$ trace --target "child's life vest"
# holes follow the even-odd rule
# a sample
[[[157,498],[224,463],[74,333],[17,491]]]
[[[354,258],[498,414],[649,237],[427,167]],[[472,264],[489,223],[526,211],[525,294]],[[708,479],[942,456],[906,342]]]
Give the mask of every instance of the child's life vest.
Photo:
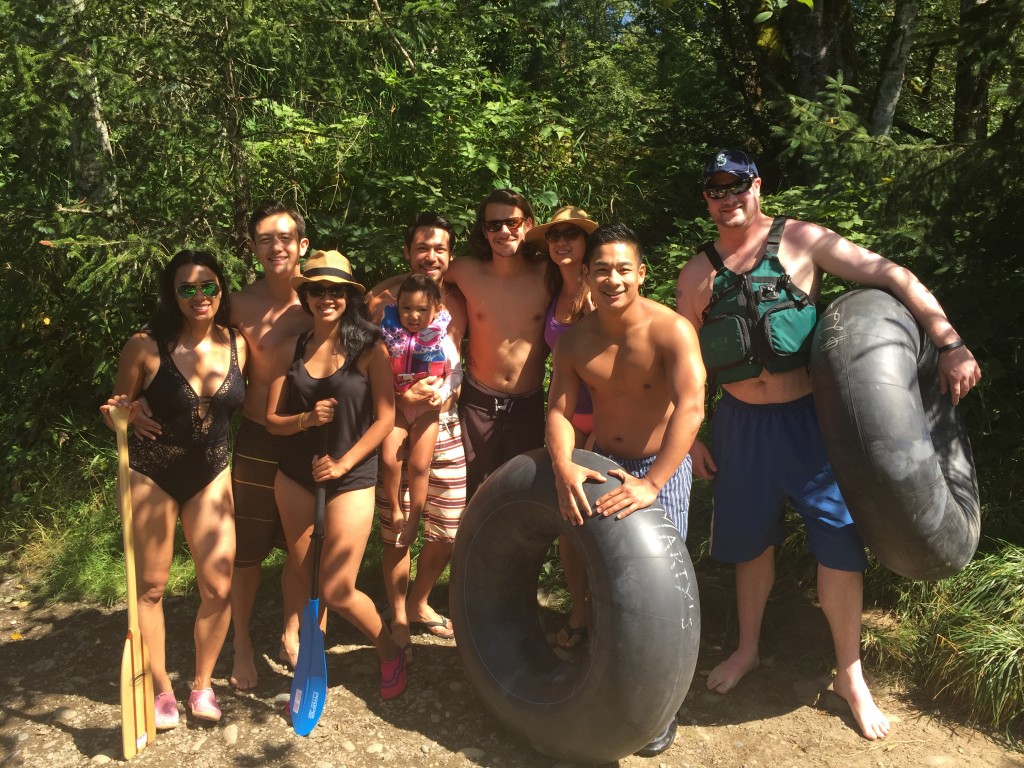
[[[428,326],[415,333],[410,333],[401,324],[397,304],[389,304],[385,309],[381,325],[382,335],[389,352],[396,393],[403,393],[413,386],[415,382],[430,376],[448,377],[450,371],[443,345],[452,316],[443,307]]]
[[[737,275],[725,267],[722,259],[711,242],[700,247],[716,270],[710,302],[702,314],[702,326],[698,333],[702,357],[712,386],[756,378],[765,367],[771,373],[785,372],[808,364],[813,331],[817,320],[817,310],[804,291],[795,286],[777,258],[787,217],[776,217],[771,226],[764,255],[750,271]]]

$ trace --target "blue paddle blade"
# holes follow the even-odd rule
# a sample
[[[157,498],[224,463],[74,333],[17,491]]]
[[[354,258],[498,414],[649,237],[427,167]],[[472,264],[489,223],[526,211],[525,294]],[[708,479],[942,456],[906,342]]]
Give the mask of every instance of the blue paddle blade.
[[[291,691],[289,706],[294,732],[301,736],[306,736],[313,730],[320,718],[324,708],[327,692],[327,678],[326,659],[323,633],[320,627],[318,599],[310,599],[303,610],[301,618],[299,651]]]

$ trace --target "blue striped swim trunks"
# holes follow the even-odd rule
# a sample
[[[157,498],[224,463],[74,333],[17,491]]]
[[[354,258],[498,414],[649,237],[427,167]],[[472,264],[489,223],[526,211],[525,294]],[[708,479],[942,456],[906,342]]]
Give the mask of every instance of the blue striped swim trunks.
[[[657,501],[666,513],[669,519],[679,532],[685,544],[688,525],[688,511],[692,482],[692,460],[688,454],[683,461],[657,494]],[[592,451],[617,463],[630,474],[641,479],[645,477],[657,459],[657,455],[637,459],[623,458],[607,452],[595,445]]]

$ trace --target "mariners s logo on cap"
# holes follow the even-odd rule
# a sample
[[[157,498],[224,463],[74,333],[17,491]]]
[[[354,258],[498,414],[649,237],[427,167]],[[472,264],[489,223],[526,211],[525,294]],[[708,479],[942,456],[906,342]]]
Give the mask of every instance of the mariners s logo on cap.
[[[719,173],[730,173],[739,178],[754,178],[758,176],[756,165],[746,153],[740,150],[722,149],[708,156],[703,172],[703,178],[705,182],[712,176]]]

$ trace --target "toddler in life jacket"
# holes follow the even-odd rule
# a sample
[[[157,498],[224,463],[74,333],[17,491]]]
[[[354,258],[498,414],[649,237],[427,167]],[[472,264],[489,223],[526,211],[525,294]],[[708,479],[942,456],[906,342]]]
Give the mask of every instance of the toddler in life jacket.
[[[425,275],[412,274],[399,287],[397,303],[386,306],[381,326],[384,340],[390,354],[396,395],[395,426],[381,447],[383,489],[392,508],[392,529],[398,533],[398,546],[407,546],[415,541],[427,495],[430,464],[438,434],[439,410],[461,383],[462,373],[459,351],[446,333],[452,316],[442,305],[439,286]],[[401,396],[416,382],[427,377],[440,377],[440,385],[428,401],[408,403]],[[408,443],[406,468],[409,491],[409,506],[407,517],[400,498],[403,444]]]

